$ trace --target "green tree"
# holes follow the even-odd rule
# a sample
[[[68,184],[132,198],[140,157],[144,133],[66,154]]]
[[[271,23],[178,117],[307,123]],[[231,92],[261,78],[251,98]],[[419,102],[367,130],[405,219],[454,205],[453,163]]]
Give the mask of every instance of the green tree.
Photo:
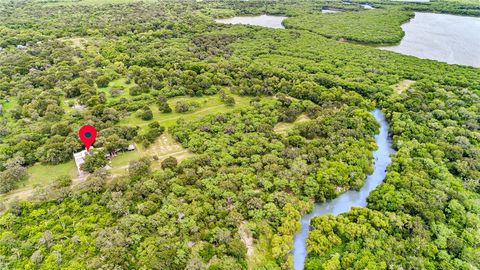
[[[109,77],[104,75],[105,76],[101,76],[97,78],[96,83],[99,88],[103,88],[108,87],[109,81],[110,83],[110,79]]]
[[[162,161],[161,165],[162,169],[173,169],[177,167],[177,164],[178,162],[176,158],[172,156],[169,157]]]
[[[84,160],[84,162],[81,166],[82,170],[87,172],[92,173],[98,169],[105,167],[107,165],[107,161],[105,156],[105,152],[102,150],[93,149],[86,156]]]
[[[148,106],[147,106],[143,107],[143,108],[140,113],[140,118],[143,120],[148,121],[153,119],[153,112],[151,110]]]
[[[172,112],[172,110],[168,103],[165,101],[163,102],[158,102],[159,110],[164,113],[168,113]]]

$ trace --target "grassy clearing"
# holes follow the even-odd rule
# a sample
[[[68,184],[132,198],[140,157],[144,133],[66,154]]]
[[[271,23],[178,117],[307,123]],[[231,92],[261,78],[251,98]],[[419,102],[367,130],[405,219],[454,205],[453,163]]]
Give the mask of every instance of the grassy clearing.
[[[75,102],[75,98],[68,99],[64,97],[61,97],[60,100],[60,107],[64,110],[66,114],[71,114],[71,113],[76,110],[72,107],[70,107],[68,103],[71,101]]]
[[[147,148],[140,146],[134,151],[123,153],[113,158],[110,165],[113,169],[111,171],[113,175],[120,175],[126,173],[128,166],[130,161],[137,160],[143,157],[147,157],[151,158],[155,156],[157,158],[152,161],[152,169],[161,169],[161,162],[165,159],[171,156],[175,157],[179,161],[184,159],[193,155],[191,152],[185,149],[171,137],[168,133],[164,133],[157,139],[155,143],[151,145]]]
[[[107,87],[102,88],[98,88],[99,93],[100,92],[104,92],[107,96],[109,101],[117,101],[124,97],[128,99],[132,97],[129,94],[129,90],[131,87],[137,85],[133,82],[129,83],[128,85],[125,78],[121,78],[111,81]],[[111,95],[109,90],[113,88],[124,88],[124,89],[123,93],[122,93],[117,96],[111,96]]]
[[[5,110],[11,109],[15,106],[16,102],[16,97],[9,97],[8,100],[3,101],[2,104]]]
[[[13,201],[17,199],[27,199],[33,195],[33,188],[22,188],[20,189],[16,189],[7,193],[1,194],[0,195],[0,203],[2,203],[7,206]],[[3,212],[1,211],[0,211],[1,214]]]
[[[20,186],[23,187],[33,187],[37,185],[41,185],[48,184],[59,176],[64,175],[68,175],[73,178],[77,177],[77,170],[75,164],[73,160],[72,160],[65,163],[56,165],[51,165],[37,164],[28,168],[27,170],[29,175],[29,179]]]
[[[16,106],[17,102],[16,97],[9,97],[8,100],[0,100],[0,104],[3,106],[3,117],[9,117],[10,115],[8,111],[12,109]]]
[[[294,128],[295,124],[309,121],[311,120],[309,117],[304,114],[301,114],[293,123],[281,122],[276,124],[274,128],[274,132],[281,134],[285,134],[286,133],[290,130]]]
[[[395,93],[400,94],[404,91],[410,88],[415,82],[416,81],[410,80],[402,80],[397,84],[393,86]]]
[[[178,119],[183,118],[187,120],[191,120],[198,119],[207,115],[211,114],[231,112],[232,110],[248,107],[252,97],[248,97],[233,95],[236,103],[235,106],[230,107],[221,102],[220,98],[217,94],[213,96],[193,97],[178,97],[169,99],[168,103],[173,110],[175,109],[175,105],[177,101],[194,101],[200,104],[200,108],[192,112],[180,113],[175,112],[167,113],[161,113],[156,105],[151,105],[150,107],[153,113],[153,120],[149,121],[143,121],[133,113],[129,116],[124,118],[120,121],[119,125],[146,127],[151,121],[158,121],[163,126],[168,127],[174,125]]]
[[[246,247],[247,251],[246,253],[247,257],[247,258],[253,256],[254,253],[253,238],[251,231],[246,227],[247,221],[246,223],[245,221],[241,223],[238,229],[238,232],[242,241]]]
[[[118,169],[125,166],[132,160],[137,160],[143,157],[143,151],[142,151],[138,149],[137,150],[128,152],[124,152],[119,154],[111,159],[111,161],[109,165],[112,167],[112,172],[117,172],[117,168]]]
[[[76,48],[84,49],[85,48],[85,44],[90,40],[88,38],[80,37],[73,38],[62,38],[58,40],[65,42],[71,46],[71,47]]]

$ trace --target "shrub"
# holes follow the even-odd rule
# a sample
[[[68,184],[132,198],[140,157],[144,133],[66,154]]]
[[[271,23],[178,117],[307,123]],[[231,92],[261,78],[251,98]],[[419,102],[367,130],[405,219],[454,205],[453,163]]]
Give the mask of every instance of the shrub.
[[[110,83],[110,78],[107,76],[100,76],[96,81],[97,87],[102,88],[108,87],[109,81]]]
[[[105,152],[100,150],[92,150],[85,158],[85,162],[81,165],[81,169],[90,173],[93,173],[94,171],[107,165],[107,161],[105,157]]]
[[[72,184],[72,180],[69,176],[65,175],[57,178],[53,181],[52,186],[55,188],[67,187],[71,185]]]
[[[145,106],[140,113],[140,117],[141,119],[146,121],[154,119],[153,118],[153,113],[149,107],[147,106]]]
[[[172,169],[176,168],[176,167],[178,163],[176,158],[171,156],[162,161],[161,165],[162,169],[168,169],[166,168]]]

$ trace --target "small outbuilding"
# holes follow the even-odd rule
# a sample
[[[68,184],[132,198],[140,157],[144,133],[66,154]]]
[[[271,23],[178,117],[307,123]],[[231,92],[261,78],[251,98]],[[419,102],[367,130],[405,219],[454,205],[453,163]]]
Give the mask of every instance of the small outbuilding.
[[[128,144],[127,150],[130,151],[134,151],[136,149],[135,144],[130,144],[129,146]]]

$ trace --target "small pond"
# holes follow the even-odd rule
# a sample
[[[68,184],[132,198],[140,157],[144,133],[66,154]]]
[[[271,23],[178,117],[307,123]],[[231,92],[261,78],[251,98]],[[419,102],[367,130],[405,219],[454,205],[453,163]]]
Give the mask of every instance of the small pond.
[[[283,24],[282,26],[282,21],[288,17],[278,16],[274,16],[263,14],[264,15],[256,16],[240,16],[224,19],[216,19],[215,21],[219,23],[230,24],[238,24],[253,25],[266,27],[273,28],[284,28]]]

